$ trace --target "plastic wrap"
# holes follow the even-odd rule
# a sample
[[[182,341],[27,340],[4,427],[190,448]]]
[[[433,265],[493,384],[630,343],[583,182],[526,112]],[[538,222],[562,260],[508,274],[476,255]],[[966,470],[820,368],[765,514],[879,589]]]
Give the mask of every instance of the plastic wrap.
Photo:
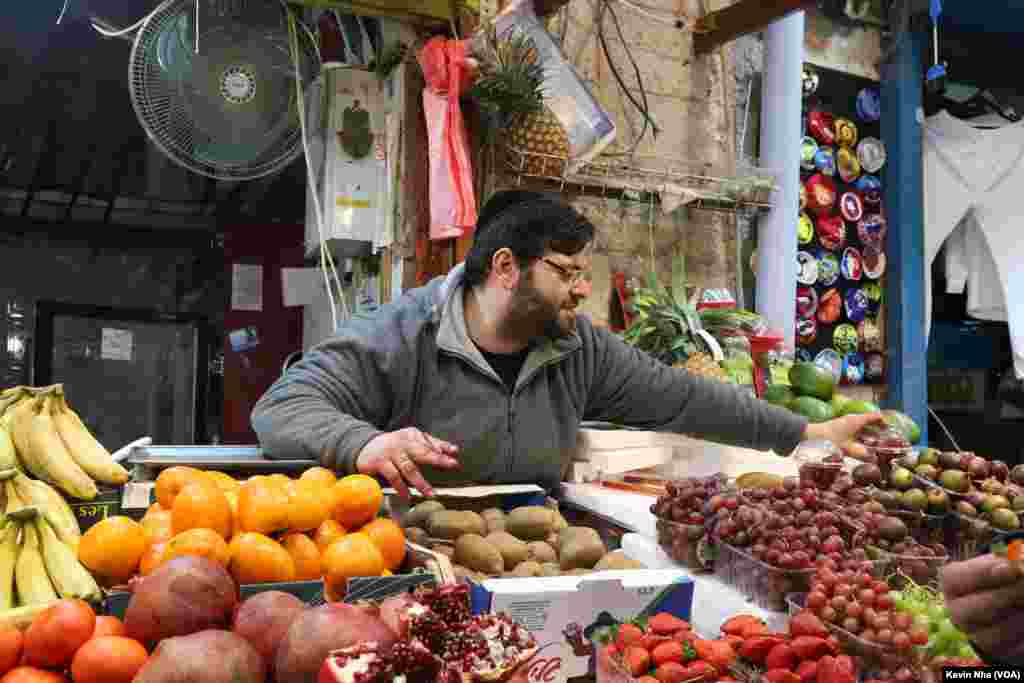
[[[520,31],[533,42],[544,71],[544,102],[565,129],[569,142],[569,161],[567,173],[575,173],[596,156],[615,139],[616,131],[615,123],[594,97],[573,67],[563,56],[558,45],[535,14],[532,0],[511,0],[495,19],[497,35],[505,36],[512,31]]]
[[[474,228],[478,217],[468,139],[460,104],[460,96],[468,87],[470,81],[466,42],[435,37],[425,44],[417,56],[427,84],[422,96],[428,136],[430,211],[430,239],[437,240],[462,237]]]

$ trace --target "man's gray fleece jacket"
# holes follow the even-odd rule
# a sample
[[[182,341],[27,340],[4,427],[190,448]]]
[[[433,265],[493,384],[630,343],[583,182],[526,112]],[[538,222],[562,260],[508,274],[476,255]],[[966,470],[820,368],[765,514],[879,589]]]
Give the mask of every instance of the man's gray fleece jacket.
[[[404,295],[366,319],[352,318],[335,336],[313,348],[269,389],[253,409],[252,424],[269,457],[314,459],[339,472],[351,474],[356,457],[367,442],[381,433],[413,426],[460,447],[461,469],[452,471],[422,468],[429,481],[439,486],[473,483],[534,483],[553,489],[566,473],[581,421],[607,421],[650,430],[677,432],[713,441],[788,454],[800,440],[807,423],[803,418],[759,400],[732,385],[706,380],[657,362],[579,315],[574,336],[540,342],[530,351],[513,391],[508,390],[468,337],[463,308],[462,266]]]

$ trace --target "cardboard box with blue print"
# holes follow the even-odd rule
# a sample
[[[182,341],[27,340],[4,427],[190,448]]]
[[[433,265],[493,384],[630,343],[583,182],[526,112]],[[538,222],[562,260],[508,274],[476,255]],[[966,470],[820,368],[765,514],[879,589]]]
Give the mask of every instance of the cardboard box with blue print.
[[[677,570],[633,570],[599,572],[581,577],[571,576],[539,578],[501,578],[472,584],[473,613],[505,613],[530,630],[537,639],[539,650],[529,669],[529,682],[534,683],[559,683],[578,676],[595,676],[596,651],[605,643],[618,624],[664,612],[690,621],[695,585],[687,573]]]

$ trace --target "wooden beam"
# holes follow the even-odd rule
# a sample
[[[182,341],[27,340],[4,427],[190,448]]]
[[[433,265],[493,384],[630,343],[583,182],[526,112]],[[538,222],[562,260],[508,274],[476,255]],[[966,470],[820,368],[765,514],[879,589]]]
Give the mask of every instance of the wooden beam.
[[[704,54],[741,36],[759,31],[774,22],[790,14],[816,5],[816,0],[740,0],[733,5],[707,14],[699,19],[694,30],[693,45],[696,54]]]

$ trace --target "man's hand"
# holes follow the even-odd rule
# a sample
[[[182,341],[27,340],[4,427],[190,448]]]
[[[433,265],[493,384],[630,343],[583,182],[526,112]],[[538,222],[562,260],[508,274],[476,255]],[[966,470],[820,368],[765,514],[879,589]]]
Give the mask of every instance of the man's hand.
[[[419,466],[425,465],[445,469],[453,469],[460,466],[455,456],[458,452],[457,446],[436,438],[415,428],[411,427],[397,431],[381,434],[369,441],[360,452],[355,463],[357,472],[371,476],[379,475],[385,478],[402,498],[410,499],[409,484],[427,497],[433,496],[433,489],[420,472]]]
[[[827,440],[841,448],[846,456],[860,460],[865,460],[869,457],[867,450],[863,445],[856,442],[856,436],[864,427],[884,420],[883,414],[878,413],[851,415],[816,424],[808,424],[804,434],[804,440]]]
[[[964,562],[952,563],[943,568],[941,582],[951,620],[986,654],[1006,664],[1019,665],[1024,659],[1024,641],[1020,638],[1024,629],[1024,573],[1018,564],[990,554]]]

